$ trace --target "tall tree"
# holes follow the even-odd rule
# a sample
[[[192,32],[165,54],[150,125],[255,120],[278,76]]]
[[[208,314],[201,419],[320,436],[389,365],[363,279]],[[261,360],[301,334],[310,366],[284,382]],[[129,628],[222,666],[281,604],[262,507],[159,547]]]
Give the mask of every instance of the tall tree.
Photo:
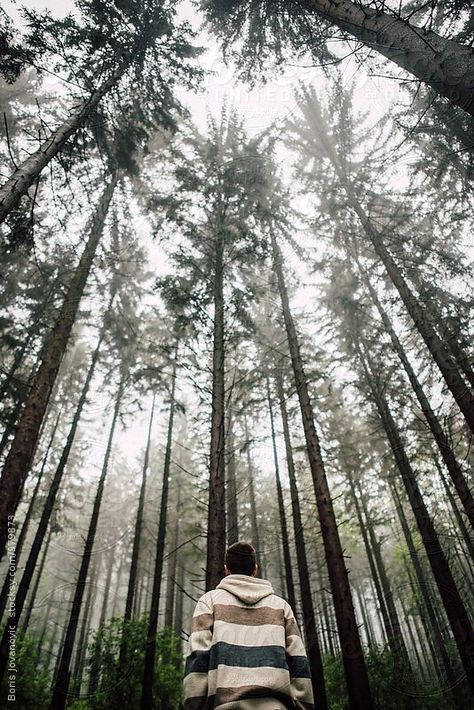
[[[203,136],[191,127],[190,134],[180,148],[174,173],[177,186],[173,196],[160,201],[166,205],[169,221],[178,225],[187,245],[186,250],[179,246],[174,257],[177,269],[174,275],[161,280],[160,285],[165,298],[192,315],[194,329],[201,320],[211,331],[212,352],[211,387],[211,421],[209,467],[209,494],[207,540],[206,589],[214,588],[222,578],[226,535],[225,480],[225,362],[226,324],[231,313],[244,329],[249,328],[246,307],[255,290],[252,286],[239,283],[243,266],[253,260],[262,258],[264,245],[256,230],[251,208],[259,197],[260,173],[254,171],[255,144],[247,136],[241,123],[232,111],[224,111],[219,121],[209,118],[209,136]]]
[[[395,420],[385,392],[386,384],[383,380],[373,347],[369,348],[368,343],[363,338],[363,331],[356,303],[342,293],[344,320],[343,328],[349,339],[350,346],[360,365],[364,382],[370,394],[379,416],[388,440],[406,491],[439,593],[461,659],[468,683],[472,690],[474,683],[474,667],[469,650],[468,639],[472,633],[472,627],[467,610],[460,594],[449,563],[442,546],[406,451],[400,431]]]
[[[411,6],[404,15],[401,7],[393,10],[384,3],[380,6],[348,0],[315,0],[296,2],[289,0],[276,5],[267,0],[246,0],[242,2],[229,2],[225,0],[201,0],[201,6],[212,29],[223,40],[226,50],[231,43],[238,45],[235,53],[247,74],[256,67],[260,68],[273,52],[279,65],[287,60],[289,48],[299,55],[309,52],[319,62],[324,63],[335,58],[328,48],[328,42],[339,36],[362,43],[371,51],[375,50],[402,68],[465,111],[474,116],[474,101],[472,91],[474,80],[474,58],[470,44],[472,40],[472,10],[466,5],[465,25],[468,37],[462,36],[466,44],[443,36],[434,30],[430,8],[423,4],[418,10],[421,25],[411,22],[414,12]],[[456,2],[448,2],[448,6],[455,12]]]
[[[163,563],[166,538],[169,488],[173,439],[173,433],[175,410],[176,376],[178,361],[178,343],[173,354],[173,359],[170,390],[170,396],[168,426],[163,475],[159,523],[156,545],[151,602],[147,630],[141,701],[141,710],[152,710],[154,702],[153,693],[155,670],[156,646],[156,639],[158,624],[158,616],[161,593],[161,587],[163,572]]]
[[[143,138],[143,129],[151,123],[173,127],[172,112],[180,108],[173,95],[175,80],[189,81],[192,73],[187,60],[196,53],[188,42],[189,30],[188,25],[176,24],[176,14],[173,4],[168,2],[155,3],[148,0],[127,3],[84,0],[78,5],[79,12],[62,19],[55,19],[48,13],[40,14],[32,10],[24,12],[29,28],[25,44],[34,50],[47,46],[55,64],[62,57],[61,68],[65,70],[74,85],[79,81],[82,97],[73,97],[76,104],[60,127],[51,132],[37,150],[19,165],[9,179],[0,189],[0,223],[4,221],[55,156],[60,154],[68,140],[83,128],[88,128],[97,140],[98,133],[94,126],[99,105],[107,95],[108,101],[107,111],[129,114],[128,142]]]
[[[346,195],[347,205],[356,214],[367,237],[392,282],[446,383],[472,431],[474,432],[474,392],[469,389],[461,371],[446,345],[438,334],[426,311],[410,287],[402,271],[385,243],[384,234],[362,204],[360,193],[360,179],[346,147],[354,144],[354,136],[343,136],[343,129],[347,129],[350,119],[348,115],[348,97],[339,87],[334,95],[335,105],[339,107],[339,116],[331,103],[331,115],[336,115],[335,124],[339,120],[342,125],[339,137],[342,141],[338,150],[335,132],[332,136],[329,128],[328,111],[323,112],[322,107],[314,90],[301,90],[298,101],[303,117],[303,122],[299,123],[294,121],[289,122],[290,143],[299,148],[302,160],[306,164],[309,160],[314,166],[313,172],[322,165],[321,156],[327,157],[342,188]],[[311,169],[308,176],[310,180]]]
[[[300,502],[290,431],[286,399],[281,370],[276,363],[274,374],[285,445],[286,462],[290,484],[293,524],[297,562],[297,567],[300,585],[304,629],[312,680],[314,695],[321,707],[325,709],[328,705],[321,650],[318,638],[310,575],[303,520]]]
[[[41,361],[28,396],[24,404],[18,427],[3,469],[0,481],[0,553],[3,553],[7,536],[7,525],[14,517],[31,463],[41,425],[61,362],[64,356],[75,320],[81,298],[84,292],[100,239],[102,235],[109,208],[118,180],[118,174],[114,173],[108,180],[91,219],[87,241],[66,293],[61,309],[54,326],[43,349]]]
[[[136,587],[138,564],[143,523],[143,515],[146,491],[147,469],[148,471],[151,441],[151,437],[155,408],[155,395],[154,393],[151,405],[148,432],[142,469],[142,477],[134,530],[132,554],[125,607],[124,616],[124,623],[131,619],[134,596],[136,592]]]
[[[283,270],[283,259],[273,229],[271,235],[273,262],[282,308],[289,349],[292,363],[294,379],[300,405],[307,450],[316,499],[325,553],[341,647],[350,705],[353,710],[368,710],[373,704],[359,632],[353,604],[347,570],[330,492],[314,420],[313,410],[301,355],[296,327],[290,308],[290,303]]]
[[[65,710],[69,691],[70,675],[70,668],[74,646],[88,575],[93,547],[95,539],[105,483],[111,455],[116,426],[125,392],[127,377],[126,366],[122,363],[119,381],[117,388],[113,413],[103,463],[83,551],[73,599],[66,630],[64,641],[61,647],[56,678],[54,685],[51,703],[51,710]]]
[[[270,429],[277,490],[277,495],[281,530],[287,594],[289,603],[296,615],[296,600],[293,577],[293,569],[290,551],[290,541],[285,508],[280,472],[277,447],[273,407],[269,377],[266,374],[266,390],[268,407],[270,422]]]
[[[461,467],[450,444],[447,436],[438,418],[435,414],[432,407],[399,339],[371,281],[361,263],[357,259],[359,269],[384,326],[390,338],[394,350],[397,354],[408,377],[414,392],[419,402],[428,425],[452,480],[470,524],[474,529],[474,499],[468,485]]]

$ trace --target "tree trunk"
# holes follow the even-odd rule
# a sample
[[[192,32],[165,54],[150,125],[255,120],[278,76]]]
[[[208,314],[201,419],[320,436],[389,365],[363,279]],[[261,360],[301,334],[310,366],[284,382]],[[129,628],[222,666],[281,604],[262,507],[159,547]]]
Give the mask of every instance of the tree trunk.
[[[80,694],[82,682],[84,666],[87,653],[87,641],[90,628],[93,606],[93,593],[96,589],[95,584],[95,570],[93,566],[90,576],[87,594],[83,607],[83,612],[82,617],[81,628],[78,641],[75,661],[72,673],[72,691],[75,698],[80,698]],[[95,593],[94,595],[94,603],[95,601]]]
[[[351,35],[371,49],[375,50],[399,66],[467,112],[474,116],[474,54],[472,48],[445,38],[432,31],[425,30],[404,20],[393,13],[388,13],[348,0],[310,0],[309,7],[317,14]]]
[[[366,553],[380,611],[386,636],[390,647],[394,656],[398,651],[398,639],[388,609],[379,574],[374,557],[373,550],[369,538],[367,526],[363,516],[362,508],[360,502],[360,488],[357,492],[351,471],[347,465],[346,470],[346,476],[348,481],[355,510]]]
[[[354,194],[351,186],[343,176],[342,181],[352,208],[359,218],[364,229],[372,244],[375,251],[382,262],[390,279],[397,290],[416,327],[438,367],[447,385],[465,418],[472,432],[474,433],[474,395],[466,385],[451,354],[436,332],[419,301],[411,290],[403,275],[383,242],[382,236],[376,228]],[[442,452],[444,457],[446,453],[444,446]]]
[[[442,469],[441,465],[435,457],[434,462],[441,480],[444,490],[449,501],[457,524],[461,533],[462,538],[472,560],[474,560],[474,543],[469,531],[460,512],[456,501],[449,486]]]
[[[225,553],[226,529],[225,490],[225,434],[224,377],[225,361],[224,338],[224,298],[223,289],[224,267],[224,237],[220,228],[216,235],[215,250],[214,285],[214,316],[213,339],[212,390],[212,408],[209,477],[208,526],[207,535],[206,591],[215,588],[222,578]]]
[[[121,584],[123,569],[125,564],[126,552],[126,547],[124,546],[120,557],[120,561],[116,575],[116,581],[114,587],[114,593],[112,609],[112,618],[115,618],[117,615],[117,607],[120,596],[120,592]]]
[[[366,636],[367,645],[370,647],[374,645],[374,633],[372,625],[367,612],[365,600],[358,586],[355,586],[356,593],[358,600],[361,614],[365,630]]]
[[[174,513],[175,517],[172,534],[169,544],[168,560],[166,578],[167,578],[166,601],[165,608],[164,627],[169,629],[173,628],[173,616],[175,600],[176,579],[177,561],[178,557],[177,548],[179,543],[180,521],[181,491],[180,485],[178,483],[177,490],[176,508]]]
[[[285,572],[287,595],[287,600],[296,616],[297,611],[296,606],[296,599],[293,576],[293,569],[291,559],[288,528],[282,487],[281,483],[275,430],[274,419],[269,377],[266,374],[266,380],[267,400],[269,412],[272,444],[277,492],[280,525],[282,536],[283,553]]]
[[[261,549],[257,513],[255,487],[255,482],[253,465],[251,456],[250,441],[250,437],[246,415],[244,413],[244,428],[246,443],[246,453],[248,473],[248,484],[250,507],[250,516],[252,543],[257,551],[257,558],[260,564],[260,572],[263,576],[263,550]]]
[[[91,696],[95,694],[99,685],[101,667],[102,653],[102,639],[100,635],[103,629],[106,618],[110,591],[110,586],[114,563],[114,555],[110,555],[108,560],[103,599],[102,604],[98,627],[99,635],[97,639],[90,668],[89,682],[88,687],[88,695]],[[81,651],[80,645],[78,650]]]
[[[282,256],[273,233],[272,244],[274,267],[277,278],[296,387],[302,416],[309,462],[312,476],[326,558],[342,652],[342,656],[351,710],[372,710],[373,704],[363,652],[350,589],[349,581],[330,492],[327,480],[319,442],[314,422],[313,410],[299,347],[297,332],[290,309],[289,300],[283,273]]]
[[[184,567],[181,554],[178,559],[177,572],[177,585],[178,591],[176,595],[176,599],[174,617],[174,629],[176,636],[180,639],[182,639],[183,622],[183,591],[184,585]],[[179,670],[181,670],[182,663],[179,661]]]
[[[402,659],[406,666],[406,670],[411,671],[409,655],[404,638],[390,583],[380,549],[381,542],[376,538],[372,522],[366,509],[365,514],[369,535],[370,542],[387,609],[390,617],[390,625],[393,631],[393,637],[395,640],[395,662],[397,665]]]
[[[128,586],[124,615],[124,622],[128,622],[131,619],[134,595],[136,590],[136,585],[141,538],[146,490],[147,471],[149,463],[149,457],[151,442],[151,436],[155,407],[155,394],[153,394],[148,430],[145,453],[142,471],[142,478],[134,530],[133,545]]]
[[[176,377],[178,349],[176,347],[172,374],[169,417],[163,476],[163,482],[160,509],[160,515],[156,546],[154,573],[151,603],[147,634],[142,688],[141,705],[141,710],[153,710],[153,687],[155,671],[156,640],[163,568],[164,553],[166,538],[168,501],[174,421]]]
[[[359,263],[359,269],[369,290],[372,299],[379,313],[386,331],[390,337],[394,350],[397,354],[409,379],[429,427],[450,475],[451,479],[461,501],[465,512],[474,529],[474,498],[464,477],[463,472],[456,458],[441,424],[434,412],[414,371],[402,345],[392,326],[389,318],[384,309],[372,284]]]
[[[63,451],[50,486],[38,526],[15,598],[14,607],[14,615],[10,619],[10,627],[17,628],[34,571],[55,504],[57,495],[64,473],[90,387],[105,333],[105,328],[103,328],[93,354],[89,368]],[[6,659],[8,639],[4,632],[0,645],[0,678],[3,676]],[[111,298],[109,308],[113,302]]]
[[[227,543],[229,546],[238,541],[239,537],[238,510],[236,476],[235,443],[233,420],[232,414],[229,414],[227,437],[227,464],[226,468],[227,478],[226,496],[227,510]]]
[[[281,373],[275,367],[275,382],[283,430],[287,467],[289,477],[297,564],[299,578],[303,616],[304,632],[307,649],[316,708],[323,710],[328,708],[321,652],[316,627],[316,621],[312,598],[310,578],[299,495],[297,484],[286,403]]]
[[[23,546],[32,516],[35,511],[36,500],[41,483],[51,447],[53,443],[62,413],[62,407],[54,424],[43,459],[42,463],[28,509],[20,531],[13,555],[15,561],[15,565],[18,566],[18,562],[23,548]],[[2,618],[4,613],[9,591],[12,583],[9,574],[5,580],[0,596],[0,618]]]
[[[20,393],[10,414],[6,419],[5,426],[0,443],[0,457],[3,457],[5,451],[12,442],[9,441],[11,434],[16,432],[17,428],[17,424],[26,399],[31,389],[37,369],[41,363],[44,345],[36,357],[34,364],[30,370],[29,377],[21,383],[25,392]],[[31,459],[33,461],[37,446],[41,438],[47,419],[47,411],[43,419]],[[50,399],[53,398],[54,388]]]
[[[90,114],[97,106],[101,100],[117,83],[124,73],[126,67],[122,66],[114,71],[109,78],[84,101],[72,110],[67,120],[44,141],[40,148],[23,161],[7,181],[0,189],[0,225],[18,204],[21,198],[38,179],[43,170],[62,149],[69,138],[83,125]]]
[[[33,588],[31,592],[29,601],[22,627],[22,634],[25,634],[28,628],[34,607],[39,586],[44,569],[46,559],[52,535],[52,529],[51,526],[45,543],[43,552]]]
[[[101,473],[95,498],[87,536],[84,548],[66,633],[51,701],[50,710],[64,710],[68,697],[70,674],[70,666],[74,645],[87,579],[96,532],[107,472],[112,449],[114,435],[123,396],[126,377],[122,371],[118,388],[111,425]]]
[[[43,351],[42,361],[34,379],[30,392],[25,402],[16,433],[6,460],[0,482],[0,555],[4,550],[7,538],[8,522],[13,520],[19,502],[35,448],[40,428],[60,365],[66,350],[70,335],[102,232],[109,207],[117,182],[117,174],[111,177],[102,195],[93,217],[88,240],[67,291],[59,316]]]
[[[399,495],[394,483],[389,483],[393,499],[395,503],[397,513],[412,563],[418,585],[431,628],[436,652],[432,654],[436,662],[440,658],[449,686],[453,689],[453,693],[456,703],[456,707],[461,709],[463,706],[462,702],[458,702],[456,689],[458,686],[458,679],[446,649],[439,623],[426,582],[426,576],[422,568],[418,553],[416,549],[400,499]],[[431,637],[425,618],[425,613],[421,616],[429,642],[431,642]],[[422,607],[418,599],[418,594],[414,594],[422,612]]]
[[[447,560],[418,486],[417,480],[406,453],[401,437],[383,393],[376,385],[376,377],[367,354],[362,352],[359,344],[359,353],[367,384],[371,392],[390,445],[416,520],[417,526],[426,551],[432,572],[444,607],[469,685],[474,693],[474,666],[470,650],[470,639],[474,638],[474,631],[453,577]]]

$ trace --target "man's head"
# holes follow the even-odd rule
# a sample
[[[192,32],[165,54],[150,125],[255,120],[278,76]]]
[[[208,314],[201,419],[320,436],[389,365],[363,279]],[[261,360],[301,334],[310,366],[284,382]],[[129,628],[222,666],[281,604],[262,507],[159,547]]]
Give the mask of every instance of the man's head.
[[[258,568],[256,561],[256,552],[254,547],[248,543],[242,542],[237,542],[230,546],[226,551],[224,571],[226,575],[233,574],[239,574],[251,576],[256,576]]]

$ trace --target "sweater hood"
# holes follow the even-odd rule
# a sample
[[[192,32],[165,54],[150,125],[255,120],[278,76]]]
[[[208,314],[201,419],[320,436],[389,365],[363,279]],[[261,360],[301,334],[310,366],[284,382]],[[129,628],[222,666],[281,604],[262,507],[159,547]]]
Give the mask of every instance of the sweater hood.
[[[272,586],[267,580],[240,574],[232,574],[223,578],[216,588],[224,590],[232,594],[246,604],[251,605],[255,604],[264,598],[274,593]]]

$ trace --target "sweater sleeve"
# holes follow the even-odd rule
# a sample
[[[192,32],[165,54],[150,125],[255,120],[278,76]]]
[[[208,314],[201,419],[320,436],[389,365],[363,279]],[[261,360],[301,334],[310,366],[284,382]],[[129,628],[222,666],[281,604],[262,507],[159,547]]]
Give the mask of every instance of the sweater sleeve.
[[[193,616],[190,637],[189,637],[183,685],[184,703],[184,710],[203,710],[206,705],[208,690],[208,674],[210,647],[212,643],[213,623],[213,612],[202,596],[197,603]]]
[[[290,606],[288,604],[285,609],[285,632],[286,654],[288,666],[290,674],[290,685],[292,697],[298,710],[314,710],[314,701],[310,670],[305,648],[300,634],[298,626]]]

